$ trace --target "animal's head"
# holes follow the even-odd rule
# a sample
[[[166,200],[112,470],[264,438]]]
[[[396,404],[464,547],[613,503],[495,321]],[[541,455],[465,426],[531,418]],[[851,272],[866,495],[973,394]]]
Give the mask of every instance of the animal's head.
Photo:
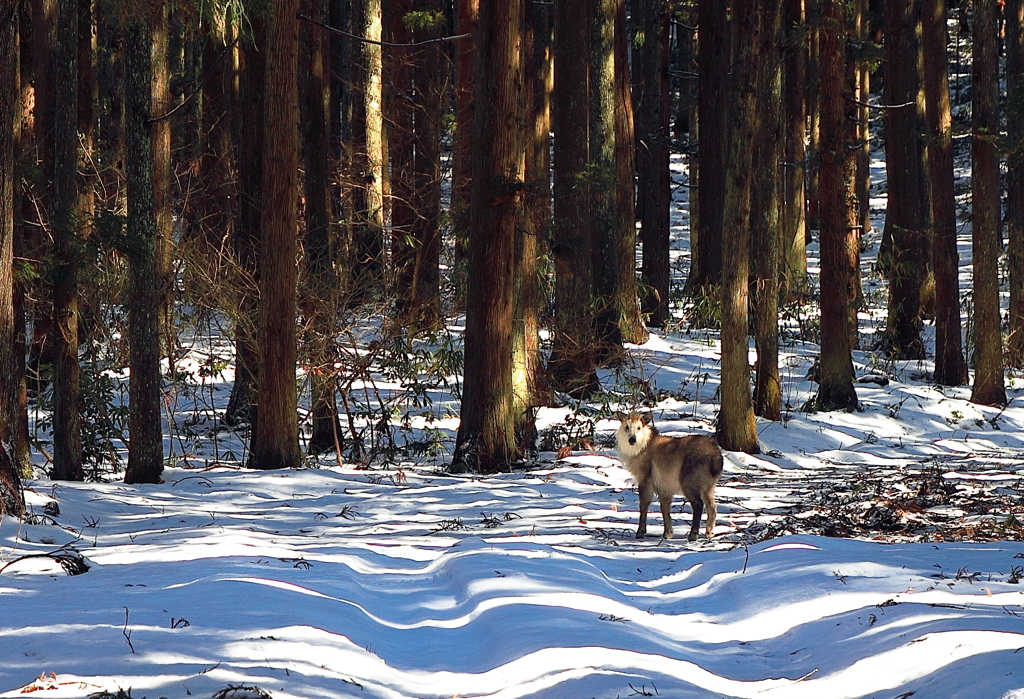
[[[636,454],[644,449],[652,433],[651,420],[651,413],[642,414],[634,412],[629,414],[619,414],[620,424],[616,433],[617,450],[623,455]]]

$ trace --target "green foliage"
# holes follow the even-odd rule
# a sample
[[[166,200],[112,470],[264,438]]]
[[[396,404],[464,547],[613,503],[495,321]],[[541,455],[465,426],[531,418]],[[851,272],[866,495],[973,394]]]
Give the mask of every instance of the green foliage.
[[[431,32],[436,30],[443,26],[445,22],[445,16],[441,11],[414,11],[406,13],[403,19],[404,26],[410,31],[419,32]]]

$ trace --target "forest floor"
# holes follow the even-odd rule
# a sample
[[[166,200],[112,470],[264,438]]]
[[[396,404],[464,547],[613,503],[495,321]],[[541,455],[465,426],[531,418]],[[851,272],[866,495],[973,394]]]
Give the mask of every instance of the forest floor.
[[[295,471],[260,472],[244,469],[245,433],[218,424],[232,384],[230,347],[220,332],[197,333],[177,363],[179,382],[168,394],[167,463],[163,485],[119,483],[124,453],[91,483],[64,483],[39,477],[25,484],[31,516],[0,523],[0,697],[302,697],[809,697],[1024,698],[1024,378],[1008,375],[1009,406],[999,409],[971,404],[969,387],[945,388],[930,384],[930,362],[893,362],[867,349],[884,313],[884,283],[869,272],[880,238],[875,232],[864,244],[865,292],[873,306],[862,315],[862,348],[855,353],[858,412],[802,413],[816,386],[808,377],[817,351],[813,306],[786,309],[780,358],[785,414],[780,423],[758,422],[761,454],[727,453],[714,539],[660,540],[660,515],[652,512],[649,538],[636,541],[637,494],[613,451],[614,410],[649,406],[662,433],[712,432],[719,381],[717,336],[680,325],[628,350],[624,364],[601,375],[605,393],[596,401],[540,409],[537,416],[540,455],[523,470],[492,476],[454,476],[445,472],[458,423],[457,375],[420,387],[383,368],[355,383],[346,416],[379,456],[374,462],[328,454]],[[416,345],[413,376],[461,342],[461,328],[455,326],[433,343]],[[352,337],[352,362],[363,356],[378,325],[369,322]],[[675,264],[686,272],[685,216],[679,213]],[[961,232],[962,283],[970,290],[969,228]],[[685,531],[690,512],[676,501],[676,531]],[[386,407],[391,425],[367,416]]]

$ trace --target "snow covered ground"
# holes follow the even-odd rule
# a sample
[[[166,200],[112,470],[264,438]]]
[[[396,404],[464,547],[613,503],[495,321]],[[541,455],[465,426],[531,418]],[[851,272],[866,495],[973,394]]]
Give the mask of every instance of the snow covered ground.
[[[597,419],[593,447],[560,460],[548,452],[534,469],[491,477],[452,477],[430,463],[378,470],[332,465],[294,471],[259,472],[183,459],[158,486],[29,482],[30,523],[2,520],[0,545],[0,695],[162,697],[208,696],[337,697],[1024,697],[1024,409],[1015,400],[1004,412],[971,405],[967,388],[941,390],[911,378],[914,367],[892,366],[889,385],[861,384],[862,413],[790,413],[784,423],[759,423],[763,455],[730,454],[718,492],[720,519],[713,542],[660,541],[659,514],[652,513],[652,538],[636,542],[637,496],[609,447],[614,420]],[[663,431],[709,430],[717,378],[715,347],[702,336],[656,337],[633,353],[645,384],[662,397],[654,414]],[[798,406],[815,387],[804,378],[813,348],[796,342],[784,354],[789,401]],[[569,408],[542,410],[541,427],[564,424]],[[85,562],[89,572],[69,577],[59,559],[69,568]],[[690,518],[677,501],[677,530]]]
[[[806,377],[818,348],[796,335],[805,319],[791,314],[782,353],[784,421],[758,424],[762,455],[729,454],[718,492],[719,518],[713,541],[659,541],[660,513],[651,512],[651,538],[636,541],[637,495],[611,450],[612,408],[651,404],[662,432],[711,431],[717,406],[718,350],[714,332],[672,332],[630,349],[630,362],[603,378],[611,403],[540,410],[542,457],[528,470],[490,477],[455,477],[442,472],[457,426],[457,401],[439,384],[397,437],[440,447],[440,451],[381,469],[323,459],[296,471],[256,472],[238,467],[245,450],[240,435],[216,430],[213,412],[226,402],[231,373],[210,358],[229,349],[217,337],[197,339],[178,367],[195,376],[195,387],[168,393],[168,451],[176,456],[161,486],[127,486],[120,482],[60,483],[42,478],[26,483],[30,518],[0,520],[0,697],[296,697],[486,697],[503,698],[733,697],[1024,698],[1024,381],[1008,377],[1009,406],[1002,410],[969,404],[970,388],[938,388],[928,383],[929,363],[891,363],[865,350],[855,355],[861,412],[806,414],[799,410],[816,388]],[[686,268],[685,217],[679,217],[675,264]],[[403,390],[391,378],[379,377],[366,396]],[[964,232],[962,280],[969,289],[969,231]],[[864,314],[865,345],[881,314]],[[676,501],[676,528],[683,531],[690,514]],[[877,250],[877,233],[863,256],[866,268]],[[883,285],[867,279],[869,299]]]

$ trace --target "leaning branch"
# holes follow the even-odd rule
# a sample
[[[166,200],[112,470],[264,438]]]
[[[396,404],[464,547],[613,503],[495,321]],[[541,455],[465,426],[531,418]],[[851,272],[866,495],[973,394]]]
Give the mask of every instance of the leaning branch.
[[[884,110],[891,110],[904,108],[915,105],[915,102],[909,102],[893,105],[878,105],[862,102],[848,96],[843,96],[846,101],[865,108]]]
[[[321,27],[329,31],[351,39],[365,43],[386,47],[402,48],[405,47],[417,47],[442,42],[469,38],[473,35],[469,33],[445,37],[441,37],[417,42],[403,43],[388,42],[369,39],[358,35],[347,32],[324,23],[298,12],[297,17],[302,20],[306,21]]]
[[[176,106],[161,116],[153,117],[147,120],[147,124],[153,124],[170,118],[187,105],[197,96],[214,73],[217,66],[232,49],[238,41],[239,37],[236,37],[229,45],[225,47],[210,66],[199,85]]]

